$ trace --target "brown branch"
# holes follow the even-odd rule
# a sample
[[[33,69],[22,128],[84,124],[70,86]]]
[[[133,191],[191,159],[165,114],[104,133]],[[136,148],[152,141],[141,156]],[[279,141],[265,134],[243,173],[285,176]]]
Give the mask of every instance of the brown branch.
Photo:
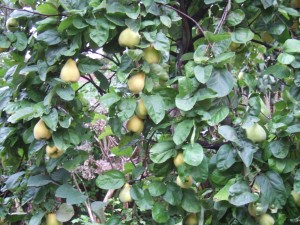
[[[41,16],[49,17],[54,16],[68,16],[65,14],[47,14],[37,13],[39,12],[23,9],[18,9],[9,7],[4,5],[0,5],[0,8],[8,9],[10,10],[14,10],[28,12],[32,14],[38,15]]]
[[[223,25],[224,24],[229,12],[231,8],[231,0],[228,0],[227,6],[225,8],[224,12],[218,25],[217,26],[216,30],[215,30],[214,34],[218,34],[220,31]]]

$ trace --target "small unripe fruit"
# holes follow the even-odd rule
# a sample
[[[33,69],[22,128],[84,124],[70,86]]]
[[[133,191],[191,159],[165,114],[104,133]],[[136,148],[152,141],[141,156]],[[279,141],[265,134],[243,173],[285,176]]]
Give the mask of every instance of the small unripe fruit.
[[[198,225],[198,221],[197,214],[193,213],[190,214],[185,218],[184,225]]]
[[[135,115],[131,117],[127,122],[126,126],[128,131],[130,131],[138,134],[142,132],[144,128],[144,122],[137,116]]]
[[[50,157],[56,159],[60,157],[60,156],[65,152],[59,149],[55,146],[46,146],[46,154]]]
[[[158,51],[152,46],[149,47],[143,50],[144,54],[143,59],[150,64],[155,64],[160,62],[161,58],[161,53]]]
[[[192,185],[193,180],[191,176],[189,176],[187,180],[183,182],[180,178],[181,177],[177,176],[176,182],[178,186],[181,186],[179,187],[187,189],[191,187]]]
[[[63,81],[68,82],[77,82],[80,78],[80,73],[77,66],[75,61],[72,59],[68,59],[64,66],[63,67],[60,74],[60,77]]]
[[[179,152],[176,156],[173,161],[175,166],[178,167],[183,164],[184,164],[183,153]]]
[[[291,194],[297,206],[300,207],[300,194],[293,190],[292,192],[291,190]]]
[[[130,29],[131,28],[125,28],[127,29],[123,30],[119,36],[119,37],[118,41],[120,46],[132,48],[136,45],[138,45],[140,41],[140,36],[138,32],[135,32]]]
[[[267,136],[266,132],[263,128],[262,126],[257,123],[256,122],[253,126],[249,127],[246,128],[246,132],[247,138],[255,143],[257,142],[261,142],[265,140],[266,140]]]
[[[119,200],[124,203],[132,202],[132,198],[130,194],[131,184],[130,186],[127,182],[123,187],[119,194]]]
[[[19,26],[19,25],[18,21],[14,18],[8,18],[6,22],[6,26],[7,30],[11,31],[12,32],[17,31]]]
[[[145,73],[139,72],[141,73],[138,73],[130,77],[127,84],[128,84],[128,87],[130,91],[134,94],[138,94],[139,93],[143,90],[145,83]]]
[[[52,135],[50,131],[46,126],[43,120],[41,119],[40,119],[33,129],[34,137],[37,140],[46,139],[50,139]]]
[[[257,218],[258,221],[260,225],[274,225],[275,223],[275,222],[274,218],[270,215],[266,213],[264,214],[263,214]]]

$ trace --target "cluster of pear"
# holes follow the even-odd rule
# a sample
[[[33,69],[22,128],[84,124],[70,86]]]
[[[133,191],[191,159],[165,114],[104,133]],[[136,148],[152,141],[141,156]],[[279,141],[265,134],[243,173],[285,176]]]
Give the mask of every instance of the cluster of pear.
[[[130,118],[127,122],[126,126],[128,131],[133,132],[138,134],[142,132],[144,128],[144,124],[143,120],[147,117],[148,113],[143,100],[141,98],[138,102],[135,113],[135,115]],[[121,32],[118,39],[119,45],[124,47],[133,48],[140,43],[141,37],[139,33],[134,31],[129,28],[127,28]],[[146,75],[144,72],[140,71],[131,75],[127,83],[129,91],[134,94],[138,94],[143,91],[145,85]],[[155,64],[161,62],[161,55],[159,51],[157,51],[152,45],[143,50],[143,58],[147,63],[151,64]]]
[[[191,187],[193,182],[192,176],[188,176],[184,181],[182,181],[179,175],[178,175],[176,179],[176,182],[178,186],[182,188],[187,189]],[[177,166],[177,168],[185,163],[184,162],[183,154],[180,150],[175,157],[174,156],[173,162],[176,168]]]
[[[78,81],[80,77],[80,73],[77,67],[76,62],[72,59],[68,59],[66,63],[64,65],[61,70],[60,77],[63,81],[68,82],[76,82]],[[51,134],[50,130],[42,119],[40,119],[36,124],[34,127],[33,131],[34,137],[36,140],[49,140],[52,136],[52,132]],[[60,149],[55,146],[51,146],[47,145],[46,148],[46,154],[50,157],[56,159],[60,157],[64,152],[64,151]]]

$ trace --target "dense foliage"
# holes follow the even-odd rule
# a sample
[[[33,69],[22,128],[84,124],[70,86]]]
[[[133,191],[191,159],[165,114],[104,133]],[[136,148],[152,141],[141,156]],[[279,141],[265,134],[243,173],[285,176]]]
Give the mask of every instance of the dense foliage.
[[[300,217],[300,120],[300,63],[299,16],[300,0],[142,0],[45,0],[1,0],[0,67],[0,113],[1,195],[0,217],[3,223],[38,225],[45,222],[49,225],[57,225],[56,217],[60,222],[115,224],[202,224],[282,225],[299,223]],[[104,156],[114,161],[93,179],[86,179],[77,170],[91,156],[99,159]],[[107,112],[96,110],[84,90],[89,84],[97,104],[107,108]],[[106,125],[100,133],[89,128],[102,119]],[[103,151],[103,144],[108,136],[116,142],[108,151]],[[90,148],[82,150],[82,144],[90,144]]]

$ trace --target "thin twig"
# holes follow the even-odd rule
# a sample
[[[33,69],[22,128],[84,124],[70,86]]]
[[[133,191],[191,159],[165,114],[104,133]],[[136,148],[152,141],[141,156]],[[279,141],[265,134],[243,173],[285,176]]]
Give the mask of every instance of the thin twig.
[[[215,30],[214,34],[218,34],[220,31],[223,25],[224,24],[229,12],[231,8],[231,0],[228,0],[227,6],[225,8],[224,12],[218,25],[217,26],[216,30]]]
[[[115,60],[112,58],[108,56],[95,51],[89,50],[90,53],[97,54],[109,60],[115,64],[118,65],[120,64]]]
[[[95,222],[92,212],[91,207],[86,200],[85,203],[90,219],[93,224]],[[76,178],[73,172],[72,175],[75,185],[80,193],[81,192],[82,192],[80,188]]]
[[[91,76],[92,75],[88,75],[88,77],[84,76],[80,76],[83,78],[87,80],[96,88],[98,92],[102,95],[106,93],[103,89],[96,84]]]
[[[9,7],[4,5],[0,5],[0,8],[6,8],[4,9],[14,10],[28,12],[32,14],[33,14],[41,16],[49,17],[54,16],[68,16],[64,14],[47,14],[37,13],[39,12],[23,9],[18,9]]]
[[[204,34],[205,31],[204,30],[199,24],[198,22],[191,17],[185,13],[184,13],[181,11],[169,5],[159,4],[165,7],[169,8],[175,11],[180,14],[180,15],[185,17],[192,21],[200,31]],[[212,45],[211,44],[208,40],[208,44],[211,49]]]

